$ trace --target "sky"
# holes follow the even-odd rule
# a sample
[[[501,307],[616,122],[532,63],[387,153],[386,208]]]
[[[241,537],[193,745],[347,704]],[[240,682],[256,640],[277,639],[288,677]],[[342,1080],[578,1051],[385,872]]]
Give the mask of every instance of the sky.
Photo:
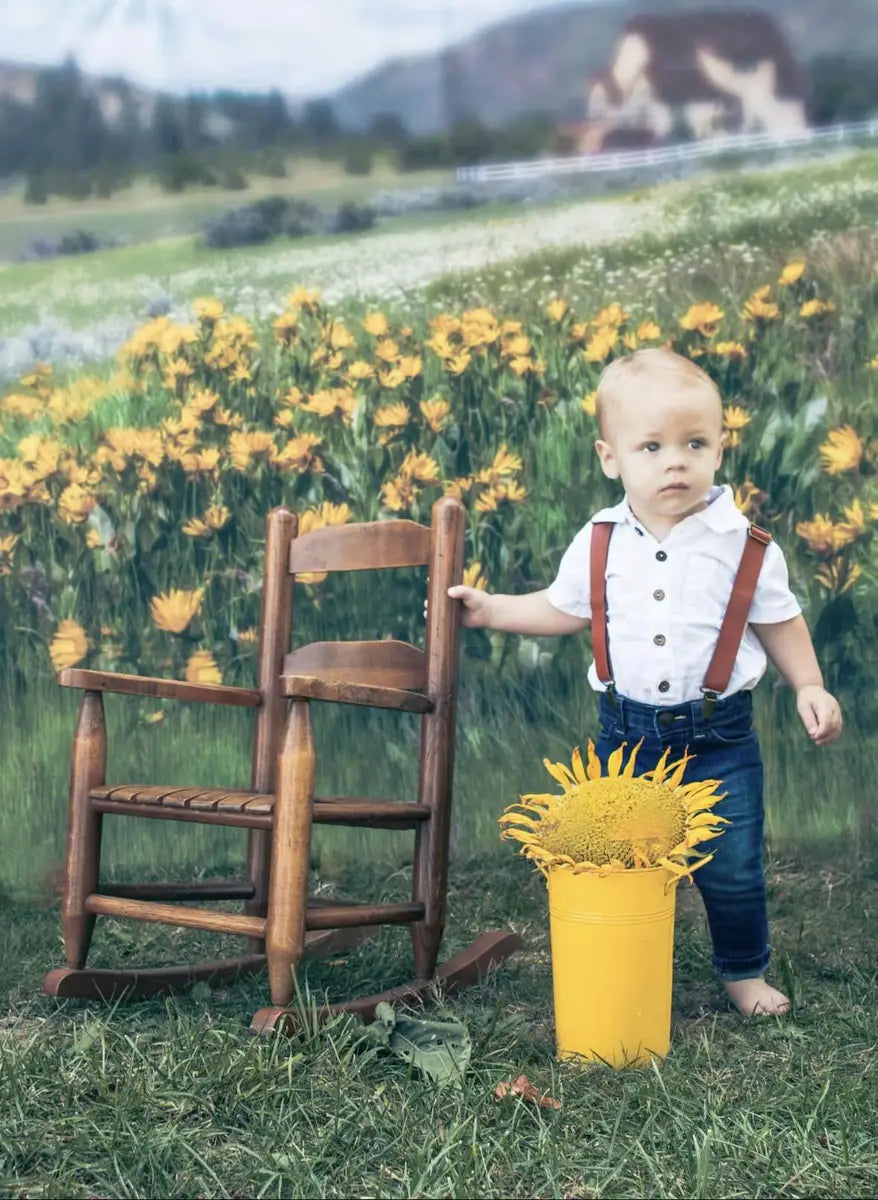
[[[264,91],[274,87],[296,97],[327,95],[388,58],[428,53],[466,37],[483,26],[524,12],[569,4],[573,0],[0,0],[0,60],[40,64],[56,63],[72,53],[82,69],[91,73],[120,74],[148,87],[179,92],[220,88]]]

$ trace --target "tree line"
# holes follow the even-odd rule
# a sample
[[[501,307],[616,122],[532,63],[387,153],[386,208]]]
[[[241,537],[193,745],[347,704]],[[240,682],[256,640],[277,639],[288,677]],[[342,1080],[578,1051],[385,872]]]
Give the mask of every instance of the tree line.
[[[195,185],[213,185],[233,190],[247,187],[249,173],[282,176],[295,154],[315,154],[340,161],[350,174],[369,174],[376,153],[391,157],[401,170],[452,166],[479,161],[527,158],[546,152],[562,152],[567,148],[554,114],[528,113],[500,128],[489,127],[475,117],[463,117],[442,133],[415,137],[396,115],[379,115],[361,132],[342,128],[328,100],[310,101],[294,114],[278,90],[255,94],[226,91],[177,97],[160,94],[145,113],[143,95],[123,79],[108,81],[103,86],[104,105],[92,80],[82,74],[70,58],[63,65],[38,71],[35,100],[28,104],[9,97],[0,98],[0,176],[24,176],[28,201],[41,204],[51,193],[76,197],[109,196],[141,174],[152,174],[169,192]],[[811,63],[808,111],[812,124],[861,119],[878,111],[878,63],[826,56]]]

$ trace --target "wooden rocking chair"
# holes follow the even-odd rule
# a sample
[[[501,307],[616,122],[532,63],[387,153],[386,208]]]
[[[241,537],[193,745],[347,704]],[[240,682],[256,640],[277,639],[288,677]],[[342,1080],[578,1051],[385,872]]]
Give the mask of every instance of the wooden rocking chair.
[[[445,497],[434,504],[431,527],[395,520],[322,528],[296,538],[297,515],[281,507],[268,514],[256,689],[203,685],[72,668],[59,672],[60,685],[84,689],[72,750],[62,927],[67,966],[48,973],[43,990],[57,997],[115,998],[151,996],[204,980],[216,980],[267,967],[272,1007],[257,1012],[250,1028],[266,1034],[284,1026],[293,995],[295,966],[306,955],[349,947],[385,924],[410,924],[416,977],[412,984],[324,1008],[321,1012],[355,1011],[367,1018],[379,1002],[416,996],[438,986],[449,992],[475,981],[521,946],[513,932],[486,933],[436,970],[446,899],[455,705],[459,646],[459,603],[447,598],[447,587],[461,580],[465,514],[458,500]],[[250,791],[106,782],[107,740],[102,697],[105,692],[231,705],[256,709]],[[290,652],[293,578],[298,573],[417,566],[428,566],[428,607],[425,651],[402,641],[312,642]],[[422,714],[417,802],[313,795],[315,757],[310,708],[312,701],[367,705]],[[99,871],[101,828],[103,813],[249,828],[246,876],[242,881],[102,885]],[[309,851],[312,823],[416,830],[411,902],[389,904],[342,903],[308,898]],[[243,957],[169,968],[119,971],[88,968],[85,964],[95,919],[101,914],[247,936],[251,953]],[[237,914],[173,902],[242,899],[245,912]]]

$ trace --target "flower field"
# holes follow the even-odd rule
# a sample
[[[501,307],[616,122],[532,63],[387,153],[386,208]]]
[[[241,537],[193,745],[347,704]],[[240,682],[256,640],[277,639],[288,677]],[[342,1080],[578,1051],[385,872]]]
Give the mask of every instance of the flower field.
[[[563,294],[547,295],[526,314],[484,306],[395,314],[368,305],[340,312],[301,285],[289,292],[277,316],[260,328],[209,296],[195,300],[189,320],[151,319],[120,348],[115,370],[56,381],[49,366],[30,370],[0,400],[0,637],[7,662],[157,673],[204,681],[250,679],[259,601],[262,529],[267,508],[283,502],[301,513],[301,528],[400,515],[427,521],[432,503],[444,493],[461,497],[468,511],[468,580],[496,591],[545,585],[574,529],[613,494],[593,454],[595,383],[606,361],[638,346],[667,344],[702,363],[721,387],[730,446],[720,476],[732,482],[740,510],[770,528],[788,553],[792,582],[820,641],[826,667],[853,685],[878,599],[873,540],[878,513],[878,438],[874,399],[878,377],[878,336],[867,319],[878,297],[878,266],[866,262],[845,288],[816,262],[792,256],[743,297],[721,286],[692,299],[667,318],[607,296],[599,309],[574,309]],[[316,635],[334,599],[359,601],[368,635],[418,639],[419,606],[410,602],[412,579],[388,580],[366,608],[362,583],[304,575],[296,619],[302,637]],[[533,661],[548,667],[557,651],[542,649]]]

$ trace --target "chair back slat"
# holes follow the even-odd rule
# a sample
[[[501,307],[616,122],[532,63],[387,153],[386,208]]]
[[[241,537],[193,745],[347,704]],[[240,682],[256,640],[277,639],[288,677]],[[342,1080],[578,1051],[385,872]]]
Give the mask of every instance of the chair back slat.
[[[289,565],[291,573],[372,569],[426,565],[430,559],[431,529],[413,521],[401,519],[319,528],[294,539],[291,545]]]
[[[284,674],[313,674],[325,679],[417,691],[426,690],[426,657],[423,651],[407,642],[389,639],[379,641],[315,642],[305,645],[286,655],[284,662]]]

